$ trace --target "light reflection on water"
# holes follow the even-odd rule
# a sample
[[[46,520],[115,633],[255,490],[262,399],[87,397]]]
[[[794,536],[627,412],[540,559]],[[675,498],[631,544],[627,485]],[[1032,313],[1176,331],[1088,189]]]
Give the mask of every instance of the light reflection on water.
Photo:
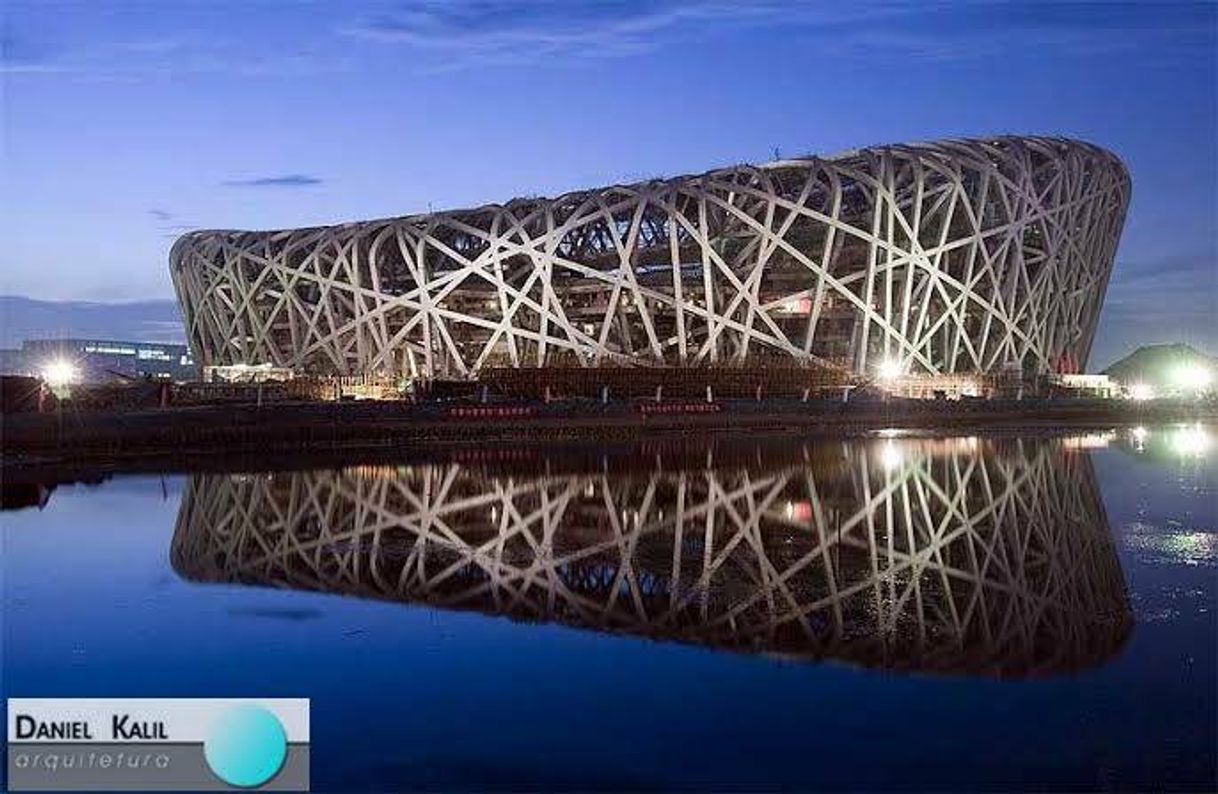
[[[1203,464],[1214,443],[1212,429],[1199,423],[1179,423],[1175,425],[1152,430],[1140,425],[1127,428],[1123,434],[1126,447],[1139,455],[1148,455],[1161,459],[1174,458],[1184,463]],[[1096,446],[1104,447],[1123,435],[1115,431],[1098,436],[1104,442]],[[1098,437],[1093,434],[1086,438]]]
[[[1218,537],[1213,532],[1187,531],[1177,521],[1165,527],[1131,521],[1126,527],[1125,544],[1140,555],[1142,562],[1159,562],[1172,564],[1218,566]]]

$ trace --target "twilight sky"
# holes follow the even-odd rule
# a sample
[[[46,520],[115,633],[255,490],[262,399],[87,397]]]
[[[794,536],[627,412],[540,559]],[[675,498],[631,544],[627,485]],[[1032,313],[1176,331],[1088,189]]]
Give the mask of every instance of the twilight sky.
[[[1184,341],[1218,353],[1218,4],[914,2],[816,3],[614,0],[579,5],[565,0],[421,0],[394,2],[5,2],[0,7],[0,293],[55,300],[116,301],[172,297],[166,258],[174,236],[195,227],[267,228],[319,224],[465,206],[751,161],[893,142],[1002,133],[1057,134],[1084,138],[1117,152],[1132,170],[1134,196],[1092,359],[1093,370],[1140,342]]]

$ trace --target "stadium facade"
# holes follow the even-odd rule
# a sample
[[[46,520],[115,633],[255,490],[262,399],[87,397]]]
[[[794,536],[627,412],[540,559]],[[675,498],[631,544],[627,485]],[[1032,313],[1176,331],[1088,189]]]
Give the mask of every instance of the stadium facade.
[[[194,356],[205,368],[268,366],[301,374],[468,378],[489,367],[700,366],[823,366],[865,378],[882,368],[917,375],[1077,372],[1086,364],[1130,195],[1130,178],[1119,158],[1091,144],[1060,138],[1002,137],[873,147],[826,158],[810,157],[569,193],[553,199],[520,198],[503,205],[297,230],[192,232],[177,240],[169,259]]]

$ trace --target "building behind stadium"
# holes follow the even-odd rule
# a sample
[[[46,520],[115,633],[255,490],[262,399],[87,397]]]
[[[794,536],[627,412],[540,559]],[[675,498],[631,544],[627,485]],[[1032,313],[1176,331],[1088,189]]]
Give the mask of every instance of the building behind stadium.
[[[187,345],[144,341],[86,338],[26,339],[19,348],[0,349],[0,374],[35,377],[45,377],[47,370],[57,364],[71,367],[74,380],[86,383],[120,382],[137,380],[186,381],[197,377],[198,369]]]

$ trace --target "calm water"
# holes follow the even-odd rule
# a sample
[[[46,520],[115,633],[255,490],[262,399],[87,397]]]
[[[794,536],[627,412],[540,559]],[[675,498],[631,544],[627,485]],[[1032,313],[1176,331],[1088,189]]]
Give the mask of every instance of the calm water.
[[[306,696],[311,698],[315,789],[807,789],[1216,788],[1218,524],[1214,433],[1194,427],[1061,438],[888,438],[667,446],[556,454],[524,449],[476,460],[276,473],[133,477],[54,489],[45,507],[3,513],[3,684],[6,696]]]

